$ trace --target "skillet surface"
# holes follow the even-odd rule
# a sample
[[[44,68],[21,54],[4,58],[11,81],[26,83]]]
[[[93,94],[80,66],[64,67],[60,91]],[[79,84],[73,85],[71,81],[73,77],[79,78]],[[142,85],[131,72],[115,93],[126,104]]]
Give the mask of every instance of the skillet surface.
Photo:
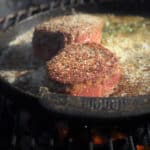
[[[39,100],[42,105],[51,111],[52,111],[69,115],[79,116],[83,116],[101,118],[118,118],[122,117],[135,116],[144,114],[148,114],[150,111],[150,96],[148,95],[135,96],[121,97],[98,98],[97,98],[75,97],[61,94],[51,93],[48,91],[44,90],[41,96],[41,97],[36,96],[33,94],[29,93],[25,93],[24,91],[13,86],[3,80],[0,80],[1,82],[0,89],[4,90],[6,92],[7,90],[8,94],[12,91],[20,93],[20,96],[27,95],[31,97],[36,97],[38,101]],[[2,51],[7,47],[11,40],[12,41],[16,37],[23,34],[26,30],[27,31],[36,25],[40,23],[49,18],[49,16],[56,16],[62,14],[61,10],[57,10],[50,13],[51,12],[45,12],[29,18],[11,28],[4,32],[0,32],[0,47]],[[67,10],[66,13],[68,13]]]

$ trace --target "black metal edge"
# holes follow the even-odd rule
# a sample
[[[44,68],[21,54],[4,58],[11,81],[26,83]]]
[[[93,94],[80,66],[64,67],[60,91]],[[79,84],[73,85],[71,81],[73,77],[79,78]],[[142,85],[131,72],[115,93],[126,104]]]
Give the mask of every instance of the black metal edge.
[[[93,118],[110,119],[124,118],[133,117],[139,116],[145,114],[150,114],[150,96],[148,95],[128,97],[114,97],[102,98],[76,97],[67,95],[53,94],[47,94],[40,99],[39,99],[41,104],[46,108],[51,111],[59,113],[63,113],[65,115],[83,117]]]
[[[13,96],[15,91],[15,95],[21,96],[25,96],[25,99],[30,97],[35,98],[40,100],[40,103],[49,110],[56,113],[61,113],[67,115],[83,117],[90,117],[105,118],[109,118],[113,119],[114,118],[138,116],[140,115],[147,114],[150,112],[149,107],[150,109],[149,100],[150,102],[150,97],[149,95],[145,96],[116,98],[104,98],[106,99],[101,98],[95,99],[75,97],[58,94],[53,94],[47,95],[48,99],[43,97],[44,98],[35,97],[34,95],[27,93],[25,93],[14,87],[5,82],[5,84],[1,79],[0,82],[0,89],[2,89],[6,92],[11,95],[12,94]],[[13,39],[15,34],[16,35],[19,33],[14,33],[13,34],[14,28],[16,32],[17,30],[22,24],[26,27],[27,31],[29,28],[28,24],[31,20],[34,21],[33,25],[34,27],[34,23],[37,24],[36,20],[40,15],[44,17],[46,13],[50,13],[49,10],[48,12],[42,13],[39,14],[33,17],[29,17],[27,20],[25,20],[18,24],[13,28],[11,28],[5,32],[5,34],[7,38],[7,33],[9,37],[10,36],[8,33],[12,32],[12,37]],[[77,101],[82,103],[82,105],[80,105],[80,108],[73,104],[77,104]],[[71,98],[74,101],[71,105],[70,100]],[[131,107],[127,108],[123,106],[128,106],[129,102],[130,106]],[[132,106],[132,105],[136,106],[135,109],[136,107],[135,111]],[[86,109],[86,106],[90,107],[88,108],[90,109]],[[10,39],[9,40],[6,38],[7,43]],[[62,103],[64,99],[65,97],[65,101]],[[0,32],[3,34],[4,32]],[[111,108],[110,110],[107,108]],[[132,109],[130,110],[128,109],[130,108]],[[57,14],[57,9],[56,12]],[[65,109],[68,108],[70,109]],[[138,107],[138,112],[137,110]]]

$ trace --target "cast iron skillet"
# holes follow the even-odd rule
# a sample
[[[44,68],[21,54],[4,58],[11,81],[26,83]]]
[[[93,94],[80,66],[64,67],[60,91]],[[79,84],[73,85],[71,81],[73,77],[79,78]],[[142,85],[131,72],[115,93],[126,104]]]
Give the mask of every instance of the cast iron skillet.
[[[96,118],[104,118],[108,119],[112,118],[117,119],[115,118],[131,117],[143,115],[150,114],[150,96],[148,95],[139,96],[131,97],[120,97],[98,98],[77,97],[60,94],[52,93],[46,93],[41,97],[37,97],[37,96],[30,93],[27,93],[18,88],[14,87],[2,79],[0,79],[0,92],[4,93],[8,96],[17,98],[21,101],[22,100],[27,101],[32,104],[32,100],[38,100],[42,106],[43,106],[49,110],[49,111],[59,113],[71,116],[78,116]],[[1,50],[6,47],[9,42],[17,36],[28,30],[39,23],[47,19],[49,16],[54,15],[60,15],[63,11],[64,10],[57,9],[56,10],[43,12],[30,17],[20,23],[19,23],[5,31],[1,31],[0,34],[0,46]],[[102,11],[108,11],[108,9],[103,9],[98,7],[94,5],[90,5],[90,7],[86,5],[80,7],[76,7],[81,11],[90,11],[92,12],[97,11],[95,12]],[[71,12],[70,9],[69,12]]]

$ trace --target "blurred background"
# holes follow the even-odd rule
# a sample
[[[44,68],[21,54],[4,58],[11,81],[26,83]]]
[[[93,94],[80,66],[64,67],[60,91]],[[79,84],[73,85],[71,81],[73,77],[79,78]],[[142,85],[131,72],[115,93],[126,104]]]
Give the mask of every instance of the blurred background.
[[[52,1],[58,2],[63,1],[63,0],[0,0],[0,17],[5,16],[13,12],[17,12],[18,10],[25,9],[29,8],[30,6],[34,6],[42,4],[48,4]],[[149,10],[150,12],[150,7],[149,2],[150,0],[94,0],[92,1],[100,2],[102,4],[110,5],[109,4],[109,3],[113,3],[115,7],[115,3],[117,2],[118,3],[122,3],[120,4],[124,7],[121,8],[127,7],[125,8],[132,9],[133,7],[136,8],[136,7],[141,8],[139,9],[146,11],[144,10]],[[77,0],[81,2],[86,1],[90,1],[92,0]],[[70,1],[68,0],[64,0],[66,2],[66,1]],[[74,1],[78,1],[76,0],[71,0]]]
[[[0,17],[5,16],[13,12],[15,12],[21,9],[25,9],[29,7],[30,6],[38,5],[40,4],[47,3],[47,4],[52,0],[0,0]]]

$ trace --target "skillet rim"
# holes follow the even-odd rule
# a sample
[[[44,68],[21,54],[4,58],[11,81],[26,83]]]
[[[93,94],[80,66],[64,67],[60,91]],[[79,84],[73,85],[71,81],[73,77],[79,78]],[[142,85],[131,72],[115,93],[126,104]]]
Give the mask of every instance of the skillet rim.
[[[23,100],[23,104],[30,103],[34,104],[38,103],[44,108],[50,112],[55,114],[64,115],[70,117],[76,117],[80,118],[85,117],[83,118],[101,119],[105,120],[106,119],[112,120],[117,119],[123,119],[137,117],[150,114],[150,95],[143,95],[128,97],[117,97],[97,98],[93,98],[79,97],[62,94],[52,93],[47,93],[42,97],[37,96],[29,92],[26,92],[12,85],[0,77],[0,87],[1,91],[6,97],[14,99],[20,100],[20,97]],[[83,101],[87,100],[90,104],[87,105],[83,103],[85,105],[80,105],[78,106],[76,102]],[[75,103],[70,103],[70,101],[74,102]],[[74,99],[72,100],[68,99],[70,98]],[[88,109],[85,108],[88,106]],[[48,98],[51,97],[51,99]],[[21,101],[20,104],[22,103]],[[133,108],[135,109],[130,109]]]

